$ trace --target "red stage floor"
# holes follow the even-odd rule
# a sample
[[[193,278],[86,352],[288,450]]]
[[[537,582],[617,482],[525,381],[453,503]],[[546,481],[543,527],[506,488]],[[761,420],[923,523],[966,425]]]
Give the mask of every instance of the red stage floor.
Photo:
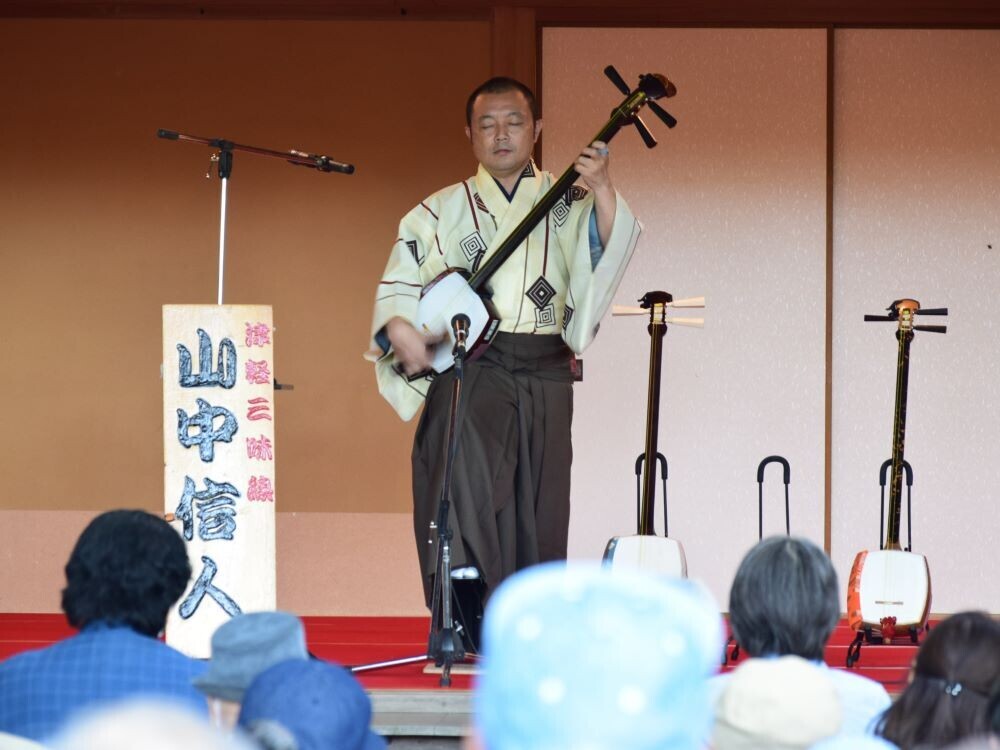
[[[355,665],[418,656],[425,653],[429,621],[421,617],[303,617],[309,650],[317,657],[347,665]],[[73,634],[61,614],[0,614],[0,659],[25,650],[42,647]],[[916,652],[915,645],[864,645],[860,661],[854,671],[881,682],[892,693],[899,693],[905,685],[908,671]],[[438,687],[438,675],[423,673],[425,662],[358,674],[360,680],[367,689],[432,689]],[[826,662],[836,668],[844,668],[847,647],[855,634],[841,621],[826,650]],[[455,674],[452,688],[465,689],[471,687],[472,677]]]

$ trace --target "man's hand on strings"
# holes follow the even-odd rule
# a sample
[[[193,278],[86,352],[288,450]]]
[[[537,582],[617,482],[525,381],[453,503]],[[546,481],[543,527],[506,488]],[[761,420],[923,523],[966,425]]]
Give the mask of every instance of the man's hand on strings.
[[[604,191],[614,191],[608,168],[610,156],[607,144],[601,141],[594,141],[591,146],[585,147],[575,161],[574,167],[589,189],[597,193]]]
[[[574,168],[594,195],[598,232],[602,245],[606,246],[609,242],[616,212],[616,194],[610,178],[608,166],[610,157],[608,145],[601,141],[594,141],[589,147],[585,147],[574,163]]]
[[[412,375],[430,369],[433,358],[433,348],[443,337],[426,335],[416,330],[412,324],[400,317],[394,317],[386,324],[386,333],[394,351],[396,360],[402,365],[406,375]]]

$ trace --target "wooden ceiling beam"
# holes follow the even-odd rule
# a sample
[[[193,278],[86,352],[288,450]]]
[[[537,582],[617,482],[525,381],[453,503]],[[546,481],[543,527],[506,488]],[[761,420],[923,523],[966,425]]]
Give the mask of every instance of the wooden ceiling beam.
[[[122,0],[115,2],[104,0],[0,0],[0,17],[43,18],[146,19],[283,20],[388,20],[403,19],[426,20],[490,20],[494,3],[483,0],[415,0],[411,3],[392,0]]]
[[[538,91],[540,81],[537,80],[537,28],[534,8],[506,6],[501,6],[493,9],[491,29],[491,67],[493,76],[511,76]]]
[[[663,2],[638,2],[634,0],[624,7],[579,0],[569,14],[569,7],[541,0],[535,10],[539,26],[557,26],[561,25],[595,27],[611,26],[638,27],[949,27],[1000,28],[1000,4],[994,0],[966,0],[956,3],[897,0],[780,0],[769,2],[758,0],[688,0],[667,0]]]
[[[789,0],[624,0],[619,3],[597,0],[117,0],[0,0],[0,18],[178,19],[330,19],[497,20],[498,14],[516,17],[532,14],[538,26],[750,26],[771,27],[794,26],[830,26],[1000,28],[1000,3],[995,0]]]

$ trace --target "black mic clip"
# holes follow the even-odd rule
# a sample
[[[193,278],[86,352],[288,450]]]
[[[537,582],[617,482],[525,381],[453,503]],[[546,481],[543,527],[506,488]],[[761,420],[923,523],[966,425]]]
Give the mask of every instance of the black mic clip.
[[[344,174],[353,174],[355,170],[354,165],[337,161],[326,156],[313,154],[294,149],[288,152],[293,156],[307,161],[290,161],[294,164],[315,169],[322,172],[336,172]]]

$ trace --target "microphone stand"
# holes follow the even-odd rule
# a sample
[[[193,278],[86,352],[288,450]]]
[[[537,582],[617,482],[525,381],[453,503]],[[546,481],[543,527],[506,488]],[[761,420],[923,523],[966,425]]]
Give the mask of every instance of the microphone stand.
[[[233,153],[237,150],[286,160],[291,164],[312,168],[322,172],[337,172],[351,175],[355,170],[353,165],[333,160],[328,157],[295,150],[279,151],[258,147],[238,144],[225,139],[215,138],[205,138],[181,133],[160,128],[156,133],[159,138],[199,143],[219,149],[218,153],[211,156],[211,163],[216,164],[221,184],[221,200],[219,243],[219,266],[217,304],[222,306],[223,300],[227,196],[228,181],[231,175],[233,163]],[[206,176],[210,177],[211,165]]]
[[[451,541],[454,533],[449,524],[451,488],[455,458],[457,450],[458,419],[460,412],[467,338],[470,322],[468,316],[459,313],[451,320],[456,342],[454,349],[454,373],[450,408],[445,471],[437,520],[431,527],[432,531],[436,530],[438,538],[437,569],[432,600],[431,627],[428,640],[428,656],[434,659],[435,666],[442,667],[441,687],[451,686],[451,669],[453,664],[462,660],[465,655],[460,636],[454,629],[452,616]]]
[[[452,331],[455,337],[453,379],[450,407],[445,470],[437,517],[430,525],[430,532],[436,532],[438,546],[427,653],[423,655],[349,667],[351,672],[355,673],[432,660],[442,671],[439,683],[441,687],[451,687],[451,669],[454,664],[463,661],[466,655],[460,635],[455,629],[452,613],[451,543],[454,533],[449,524],[452,480],[458,442],[459,419],[461,410],[467,340],[470,322],[467,315],[460,313],[452,317]]]

